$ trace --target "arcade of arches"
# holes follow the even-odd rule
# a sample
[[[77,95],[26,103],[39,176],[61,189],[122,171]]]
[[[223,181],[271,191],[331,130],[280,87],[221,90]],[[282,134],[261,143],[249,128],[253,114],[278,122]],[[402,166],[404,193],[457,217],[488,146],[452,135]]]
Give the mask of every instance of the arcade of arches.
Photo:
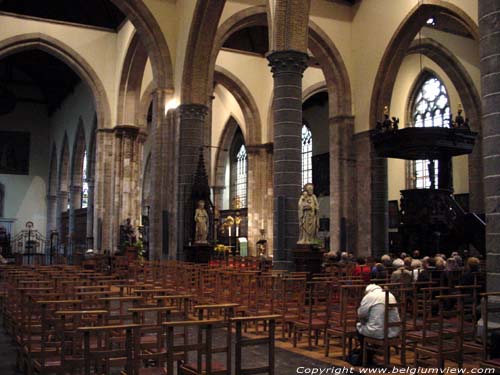
[[[13,1],[0,2],[0,212],[2,224],[14,239],[30,221],[42,237],[57,244],[57,252],[71,257],[89,248],[112,254],[120,250],[127,217],[132,227],[146,231],[149,259],[182,259],[194,236],[193,183],[201,161],[208,180],[211,224],[216,223],[208,241],[230,241],[228,228],[221,225],[227,216],[239,216],[238,236],[248,239],[248,255],[258,256],[257,241],[264,239],[275,268],[291,269],[298,233],[297,203],[304,182],[314,182],[319,204],[320,246],[366,256],[401,250],[404,245],[392,223],[403,190],[430,186],[430,175],[436,175],[436,187],[443,182],[439,172],[446,169],[456,201],[486,223],[484,247],[476,250],[487,259],[488,289],[500,288],[500,214],[499,43],[498,23],[492,20],[500,10],[498,0],[171,0],[94,0],[95,13],[52,9],[17,7]],[[399,120],[399,127],[448,126],[461,107],[477,137],[472,153],[434,162],[434,172],[425,161],[378,157],[369,135],[384,116],[384,106]]]

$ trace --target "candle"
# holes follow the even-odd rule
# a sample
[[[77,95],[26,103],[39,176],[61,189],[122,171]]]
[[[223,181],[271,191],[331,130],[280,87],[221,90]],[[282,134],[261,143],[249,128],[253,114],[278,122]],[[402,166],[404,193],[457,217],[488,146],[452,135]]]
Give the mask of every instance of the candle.
[[[239,226],[236,226],[236,237],[240,236],[239,235]]]
[[[229,231],[229,237],[231,237],[231,226],[228,227]]]
[[[263,231],[264,228],[264,223],[265,225],[264,217],[261,222],[261,228]]]

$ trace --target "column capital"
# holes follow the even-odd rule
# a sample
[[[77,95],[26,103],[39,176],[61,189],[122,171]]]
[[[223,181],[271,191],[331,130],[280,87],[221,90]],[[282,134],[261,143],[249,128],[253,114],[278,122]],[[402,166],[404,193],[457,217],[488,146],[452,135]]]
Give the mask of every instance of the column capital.
[[[349,114],[341,114],[334,116],[330,117],[330,123],[334,123],[336,124],[345,122],[348,123],[354,123],[354,116]]]
[[[181,104],[178,108],[181,120],[182,119],[190,119],[205,120],[206,117],[208,113],[208,108],[206,105],[200,104]]]
[[[80,193],[82,189],[82,187],[78,185],[72,185],[69,187],[69,191],[71,194]]]
[[[55,194],[47,194],[46,199],[48,199],[46,200],[50,202],[51,201],[56,201],[57,199],[57,195]]]
[[[309,56],[305,53],[300,51],[290,50],[283,51],[274,51],[270,53],[266,56],[269,62],[269,66],[271,67],[271,71],[274,75],[282,73],[295,73],[302,74],[307,67],[307,63]]]

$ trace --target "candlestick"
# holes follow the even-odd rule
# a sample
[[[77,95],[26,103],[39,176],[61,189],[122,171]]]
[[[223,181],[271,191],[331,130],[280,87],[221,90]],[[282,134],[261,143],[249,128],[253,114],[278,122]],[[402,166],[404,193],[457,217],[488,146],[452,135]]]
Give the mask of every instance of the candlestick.
[[[239,237],[239,226],[236,226],[236,237]]]
[[[229,237],[231,237],[231,226],[228,227],[229,233]]]

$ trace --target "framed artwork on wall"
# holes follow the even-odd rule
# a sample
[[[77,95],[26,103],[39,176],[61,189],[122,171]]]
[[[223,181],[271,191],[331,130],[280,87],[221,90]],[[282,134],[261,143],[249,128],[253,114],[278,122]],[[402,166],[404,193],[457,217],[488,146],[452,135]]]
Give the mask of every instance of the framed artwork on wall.
[[[26,132],[6,131],[0,131],[0,174],[29,175],[30,144],[30,133]]]

